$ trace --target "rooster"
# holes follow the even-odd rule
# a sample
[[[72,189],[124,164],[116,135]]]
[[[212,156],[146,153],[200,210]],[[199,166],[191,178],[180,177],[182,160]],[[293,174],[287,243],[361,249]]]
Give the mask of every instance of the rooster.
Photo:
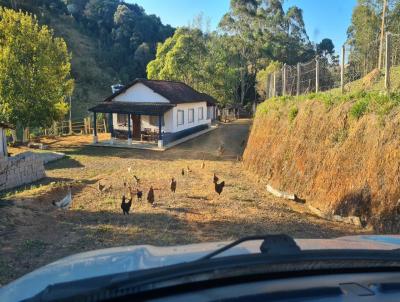
[[[215,184],[215,192],[219,194],[219,196],[222,192],[225,185],[225,183],[223,180],[222,182],[218,184],[217,182],[213,183]]]
[[[213,183],[217,183],[219,179],[216,175],[215,172],[213,178]]]
[[[121,205],[121,209],[123,210],[123,214],[129,215],[129,212],[131,207],[132,201],[132,197],[130,198],[128,202],[126,202],[126,198],[125,195],[123,195]]]
[[[137,185],[141,184],[140,183],[140,178],[139,178],[135,175],[133,176],[135,180]]]
[[[53,201],[52,204],[57,207],[63,209],[68,209],[70,206],[72,202],[72,191],[71,193],[72,186],[69,186],[67,195],[61,200],[57,202]]]
[[[147,200],[151,205],[152,203],[153,208],[155,206],[154,202],[155,202],[154,190],[152,186],[151,186],[147,195]]]
[[[177,185],[177,183],[175,179],[173,177],[171,180],[170,186],[171,192],[175,193]]]

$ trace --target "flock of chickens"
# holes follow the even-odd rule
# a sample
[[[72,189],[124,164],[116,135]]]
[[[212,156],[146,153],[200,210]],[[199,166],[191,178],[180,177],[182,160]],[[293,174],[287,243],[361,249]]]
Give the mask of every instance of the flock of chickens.
[[[128,186],[125,180],[123,184],[124,188],[124,193],[122,197],[121,204],[121,208],[124,215],[129,215],[130,210],[132,205],[132,201],[135,197],[139,203],[142,201],[143,193],[139,188],[140,184],[140,178],[135,175],[133,175],[134,182],[136,183],[136,189],[134,189],[130,186],[126,187]],[[61,200],[57,202],[53,201],[53,205],[59,208],[64,209],[68,209],[72,202],[72,193],[71,191],[72,187],[71,184],[68,188],[68,192],[66,196]],[[215,192],[219,195],[221,194],[225,185],[225,181],[219,182],[219,179],[214,172],[213,179]],[[154,189],[151,185],[147,194],[147,202],[154,207],[156,206],[155,202],[155,198]],[[107,186],[103,184],[99,180],[98,184],[97,189],[100,193],[107,193],[112,191],[112,185]],[[177,183],[176,179],[172,176],[170,183],[170,191],[175,194],[177,187]],[[185,169],[181,169],[181,175],[184,176],[192,172],[188,165],[186,171],[185,173]],[[125,193],[127,188],[128,188],[130,195],[130,199],[127,198]],[[203,159],[201,166],[203,170],[205,167],[205,163]],[[128,173],[131,173],[131,168],[129,166]]]

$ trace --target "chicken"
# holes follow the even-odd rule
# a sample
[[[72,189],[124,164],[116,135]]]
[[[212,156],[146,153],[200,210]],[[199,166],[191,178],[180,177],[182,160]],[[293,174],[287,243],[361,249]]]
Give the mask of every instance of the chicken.
[[[189,164],[187,167],[187,172],[188,174],[193,171],[190,169]]]
[[[222,182],[218,184],[219,183],[215,182],[215,192],[219,194],[219,196],[222,192],[225,185],[225,183],[223,180]]]
[[[201,164],[201,169],[204,169],[205,168],[205,164],[204,159]]]
[[[213,183],[217,183],[219,179],[216,175],[215,172],[213,178]]]
[[[101,193],[104,189],[105,187],[105,185],[102,185],[99,180],[98,185],[98,189]]]
[[[175,179],[173,177],[171,180],[170,186],[171,192],[175,193],[177,185],[177,183]]]
[[[185,173],[184,169],[182,169],[181,174],[183,177],[185,174]]]
[[[137,200],[139,201],[143,200],[142,199],[143,192],[138,189],[136,191]]]
[[[222,156],[224,154],[225,150],[224,145],[222,144],[218,147],[217,152],[219,156]]]
[[[139,178],[135,175],[133,176],[135,180],[137,185],[141,184],[140,183],[140,178]]]
[[[123,214],[129,215],[129,213],[132,203],[132,197],[130,198],[128,202],[126,202],[126,198],[125,195],[123,195],[121,205],[121,209],[123,210]]]
[[[154,190],[152,186],[151,186],[147,195],[147,200],[151,205],[152,203],[153,208],[155,206],[154,202],[155,202]]]
[[[127,169],[128,173],[130,174],[132,170],[131,166],[130,165]]]
[[[72,191],[71,193],[72,186],[69,186],[67,195],[61,200],[57,202],[53,201],[52,204],[57,207],[63,209],[68,209],[70,206],[72,202]]]

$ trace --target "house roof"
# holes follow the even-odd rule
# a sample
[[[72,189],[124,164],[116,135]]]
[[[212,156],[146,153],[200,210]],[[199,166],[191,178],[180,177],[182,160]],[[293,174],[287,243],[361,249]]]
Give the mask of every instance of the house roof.
[[[122,89],[105,99],[104,102],[109,102],[113,100],[118,95],[123,93],[131,87],[138,83],[141,83],[146,86],[152,90],[156,93],[164,97],[169,100],[171,104],[189,103],[202,101],[206,101],[210,105],[215,105],[216,101],[214,98],[207,94],[199,92],[184,83],[174,81],[158,80],[136,79]]]
[[[95,112],[108,113],[134,114],[149,115],[159,115],[164,113],[170,109],[175,106],[173,104],[163,103],[148,103],[126,102],[112,102],[103,102],[89,109],[89,111]]]

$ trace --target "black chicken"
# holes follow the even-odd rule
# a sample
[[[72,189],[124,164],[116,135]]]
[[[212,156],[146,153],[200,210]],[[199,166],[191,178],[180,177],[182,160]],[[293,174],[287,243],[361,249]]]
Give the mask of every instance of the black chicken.
[[[135,175],[133,176],[135,180],[137,185],[141,184],[140,183],[140,178],[139,178]]]
[[[130,198],[128,202],[126,202],[126,198],[125,195],[123,195],[121,205],[121,209],[123,210],[123,214],[129,215],[129,213],[131,206],[132,202],[132,198]]]
[[[173,177],[171,180],[170,186],[171,192],[175,193],[177,185],[177,183],[175,179]]]
[[[219,194],[219,196],[222,192],[225,185],[225,183],[223,180],[222,182],[218,184],[219,183],[215,182],[215,192]]]
[[[181,174],[183,177],[185,174],[185,173],[184,169],[182,169]]]
[[[147,195],[147,201],[154,206],[155,198],[154,194],[154,190],[152,186],[151,186]]]
[[[99,181],[98,183],[98,190],[101,192],[104,190],[105,186],[106,185],[102,185]]]
[[[143,200],[142,199],[143,192],[138,189],[137,188],[136,194],[138,202],[139,201]]]
[[[217,183],[219,179],[216,175],[215,172],[213,178],[213,183]]]

